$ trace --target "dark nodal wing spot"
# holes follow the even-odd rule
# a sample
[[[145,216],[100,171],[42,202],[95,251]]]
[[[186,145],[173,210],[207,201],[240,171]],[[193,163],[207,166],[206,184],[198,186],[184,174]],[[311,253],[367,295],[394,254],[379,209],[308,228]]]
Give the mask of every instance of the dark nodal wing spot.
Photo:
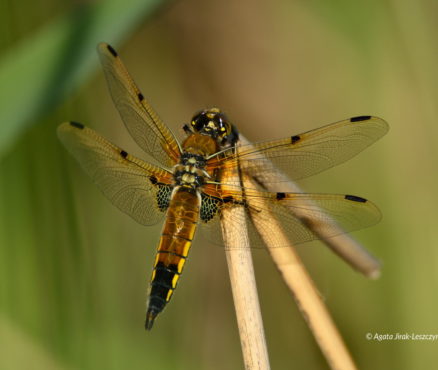
[[[121,149],[120,155],[124,158],[125,158],[129,155],[128,154],[126,151],[122,150]]]
[[[286,196],[287,195],[283,192],[278,192],[276,195],[276,199],[279,200],[281,200],[285,198]]]
[[[143,101],[144,99],[144,97],[142,93],[138,93],[138,96],[137,94],[139,101]]]
[[[356,116],[358,117],[354,117],[350,118],[350,122],[356,122],[369,120],[372,117],[370,116]]]
[[[352,195],[345,195],[345,199],[348,200],[356,202],[364,203],[368,201],[367,200],[361,197],[356,196]]]
[[[227,196],[223,198],[222,199],[224,203],[232,202],[234,199],[232,196]]]
[[[70,125],[79,129],[84,129],[85,126],[83,124],[76,122],[72,121],[71,123],[70,121]]]
[[[299,135],[294,135],[296,136],[292,136],[291,139],[291,143],[294,144],[300,140],[301,139]]]
[[[158,183],[156,182],[158,182],[156,177],[154,176],[150,176],[149,178],[152,184],[154,184],[154,185]]]
[[[107,45],[107,48],[110,53],[115,57],[119,56],[118,55],[116,51],[109,45]]]

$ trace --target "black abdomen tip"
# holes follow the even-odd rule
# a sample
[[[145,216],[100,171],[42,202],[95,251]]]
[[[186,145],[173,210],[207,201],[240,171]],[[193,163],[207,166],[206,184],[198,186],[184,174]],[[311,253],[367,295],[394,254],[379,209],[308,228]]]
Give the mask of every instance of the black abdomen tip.
[[[157,315],[157,313],[153,310],[148,310],[146,314],[145,329],[149,331],[150,330],[152,329],[154,321]]]

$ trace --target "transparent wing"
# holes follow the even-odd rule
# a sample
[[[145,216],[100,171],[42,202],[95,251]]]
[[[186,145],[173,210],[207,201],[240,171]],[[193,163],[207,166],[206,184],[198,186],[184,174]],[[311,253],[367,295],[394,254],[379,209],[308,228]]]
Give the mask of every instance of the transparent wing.
[[[272,165],[286,174],[293,180],[304,178],[318,173],[348,160],[382,137],[388,130],[388,124],[383,120],[377,117],[367,116],[361,116],[338,122],[301,134],[278,140],[258,143],[237,147],[235,153],[231,150],[209,160],[207,169],[211,171],[220,168],[225,177],[229,171],[234,172],[238,166],[247,174],[263,183],[283,181],[275,177],[275,169]]]
[[[221,241],[221,231],[220,220],[222,210],[231,207],[244,207],[245,211],[242,216],[231,214],[228,227],[236,227],[236,233],[240,230],[243,222],[248,226],[251,246],[256,248],[264,245],[269,248],[287,247],[279,236],[271,231],[273,223],[277,223],[293,246],[319,238],[309,229],[310,225],[315,229],[324,233],[328,238],[342,233],[341,229],[345,232],[350,232],[374,225],[381,219],[380,211],[372,202],[360,197],[349,195],[322,194],[286,193],[271,193],[245,189],[245,192],[239,191],[227,191],[225,198],[208,195],[208,193],[217,195],[216,191],[207,188],[203,201],[206,206],[214,209],[214,216],[209,220],[201,222],[206,228],[209,238],[216,242]],[[216,201],[216,206],[212,205]],[[259,236],[263,234],[263,239]]]
[[[101,42],[98,46],[98,51],[110,92],[113,100],[130,134],[140,147],[148,154],[165,167],[170,168],[177,163],[181,153],[179,145],[173,134],[161,120],[151,106],[149,105],[132,79],[115,50],[109,45]]]
[[[171,186],[172,176],[168,171],[152,165],[130,155],[123,150],[112,144],[92,130],[78,123],[72,122],[67,122],[60,125],[57,130],[58,136],[67,149],[78,161],[104,194],[114,205],[140,223],[146,225],[153,225],[164,217],[166,201],[163,197],[170,192],[166,190]]]

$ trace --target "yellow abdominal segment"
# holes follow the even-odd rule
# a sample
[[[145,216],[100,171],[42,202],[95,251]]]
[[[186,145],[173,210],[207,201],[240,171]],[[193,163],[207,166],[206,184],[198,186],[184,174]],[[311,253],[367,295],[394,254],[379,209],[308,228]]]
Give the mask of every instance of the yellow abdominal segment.
[[[197,192],[190,188],[180,186],[175,188],[166,215],[166,219],[158,247],[151,279],[151,289],[149,301],[149,306],[153,306],[157,312],[161,311],[172,296],[184,267],[196,230],[199,214],[201,199]]]

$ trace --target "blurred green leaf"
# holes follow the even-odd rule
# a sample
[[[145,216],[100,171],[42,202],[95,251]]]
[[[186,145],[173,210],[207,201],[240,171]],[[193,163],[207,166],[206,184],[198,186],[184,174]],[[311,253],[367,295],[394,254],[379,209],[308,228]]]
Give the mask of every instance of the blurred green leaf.
[[[23,369],[38,368],[50,370],[60,370],[68,368],[62,364],[45,348],[39,342],[17,327],[12,325],[11,321],[6,319],[2,316],[0,316],[0,346],[2,349],[2,365],[9,369]],[[22,355],[26,352],[26,356]]]
[[[320,0],[313,0],[306,4],[315,14],[319,14],[322,22],[325,22],[338,31],[340,35],[348,40],[360,50],[363,50],[364,54],[369,54],[374,46],[374,41],[382,31],[382,20],[385,14],[385,6],[380,1],[353,2],[346,0],[337,0],[329,2]]]
[[[96,44],[101,41],[117,44],[128,36],[133,29],[163,1],[157,0],[131,0],[128,7],[124,0],[110,0],[97,3],[88,3],[77,8],[73,12],[54,21],[36,34],[31,35],[20,44],[10,50],[0,61],[0,157],[4,154],[21,132],[34,123],[38,122],[42,116],[50,111],[75,88],[85,81],[97,63],[95,48]]]

